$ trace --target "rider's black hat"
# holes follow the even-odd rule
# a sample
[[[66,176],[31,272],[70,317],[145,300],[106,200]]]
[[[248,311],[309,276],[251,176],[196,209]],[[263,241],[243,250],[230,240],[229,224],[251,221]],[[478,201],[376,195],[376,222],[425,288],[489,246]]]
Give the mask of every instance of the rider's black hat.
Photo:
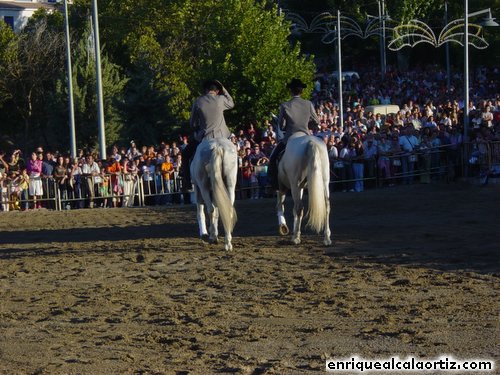
[[[305,88],[308,86],[302,82],[299,78],[293,78],[287,86],[289,89],[300,88]]]
[[[208,79],[210,80],[206,80],[203,84],[203,89],[206,90],[211,90],[216,89],[220,91],[222,91],[223,87],[221,83],[218,80],[214,79]]]

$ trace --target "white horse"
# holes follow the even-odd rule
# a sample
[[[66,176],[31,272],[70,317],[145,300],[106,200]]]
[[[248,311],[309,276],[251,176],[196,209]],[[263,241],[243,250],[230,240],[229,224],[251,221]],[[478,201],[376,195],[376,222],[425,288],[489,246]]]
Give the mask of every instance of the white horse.
[[[214,243],[218,243],[218,220],[220,216],[225,232],[225,250],[232,250],[232,233],[237,217],[233,204],[235,199],[235,190],[237,179],[237,153],[234,145],[229,139],[209,139],[201,142],[197,149],[190,167],[197,207],[197,217],[199,228],[199,233],[202,239]],[[205,205],[207,210],[210,222],[208,234],[205,217]]]
[[[308,188],[308,200],[307,225],[317,233],[324,232],[323,242],[325,246],[331,245],[329,221],[330,211],[329,188],[330,171],[328,153],[325,143],[317,137],[300,133],[295,133],[288,139],[286,149],[279,163],[278,170],[279,189],[277,200],[277,210],[280,234],[285,235],[289,233],[284,214],[284,203],[287,191],[291,190],[294,203],[293,212],[294,218],[292,242],[296,244],[300,244],[301,226],[304,208],[302,200],[304,187]]]

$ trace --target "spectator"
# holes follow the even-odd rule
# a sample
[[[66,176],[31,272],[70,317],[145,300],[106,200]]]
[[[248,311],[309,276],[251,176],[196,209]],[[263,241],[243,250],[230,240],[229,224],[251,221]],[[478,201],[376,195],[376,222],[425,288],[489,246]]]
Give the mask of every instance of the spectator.
[[[42,160],[42,172],[43,182],[45,182],[44,190],[44,198],[46,201],[44,204],[46,208],[53,209],[55,208],[54,200],[55,196],[55,181],[53,175],[56,164],[53,153],[49,151],[46,151],[44,159],[42,151],[38,153],[38,157]]]
[[[390,187],[393,185],[392,180],[392,176],[390,163],[391,145],[387,140],[387,134],[385,133],[380,136],[380,140],[377,145],[377,153],[378,157],[377,160],[378,172],[378,176],[380,180],[380,186],[384,186],[386,180]]]
[[[168,194],[167,202],[172,204],[172,198],[171,194],[174,192],[174,188],[175,172],[174,166],[169,155],[167,155],[164,162],[160,164],[160,169],[163,182],[163,188],[164,192]]]
[[[111,155],[109,158],[108,164],[106,168],[106,171],[109,176],[110,180],[110,188],[112,196],[112,203],[113,207],[117,207],[121,196],[123,195],[123,186],[122,165],[119,161],[115,156]]]
[[[17,177],[19,180],[18,185],[19,189],[20,203],[20,209],[21,211],[25,211],[29,209],[29,176],[26,167],[22,167],[20,175]]]
[[[374,138],[374,134],[368,134],[365,140],[362,144],[364,152],[364,177],[369,180],[368,183],[371,186],[376,186],[376,161],[378,153],[377,143]]]
[[[352,183],[353,174],[352,165],[352,158],[355,152],[353,148],[354,144],[350,142],[348,138],[343,138],[342,141],[343,146],[342,147],[338,158],[342,161],[343,167],[340,169],[341,173],[341,178],[342,182],[343,192],[354,191]]]
[[[92,154],[88,154],[86,157],[81,169],[82,172],[81,175],[83,179],[81,186],[82,186],[82,196],[86,199],[88,208],[94,208],[97,202],[95,202],[96,198],[100,196],[99,189],[99,185],[102,181],[101,175],[101,171],[99,165],[95,162]]]
[[[30,179],[29,186],[29,194],[33,201],[33,209],[39,209],[42,207],[40,201],[43,195],[43,189],[41,177],[42,171],[42,161],[43,153],[38,154],[34,151],[31,155],[31,159],[28,161],[27,170]],[[41,155],[41,157],[38,156]]]
[[[130,161],[127,157],[123,157],[121,161],[121,171],[123,178],[123,196],[122,207],[132,207],[134,202],[135,184],[135,177],[132,173],[131,169],[136,168],[134,161]]]
[[[257,199],[258,197],[257,185],[258,183],[254,167],[248,158],[243,158],[243,165],[241,166],[242,182],[241,180],[242,196],[248,198],[253,199]]]
[[[120,161],[122,157],[121,153],[120,153],[118,148],[117,145],[113,145],[112,150],[111,156],[115,161],[120,162]]]
[[[68,169],[69,173],[69,185],[68,189],[70,193],[70,195],[74,200],[71,206],[74,208],[84,208],[84,201],[82,198],[82,180],[83,182],[82,173],[82,169],[84,158],[76,158],[72,160],[71,165]]]
[[[143,184],[145,199],[145,205],[153,205],[155,201],[154,196],[156,194],[156,190],[155,173],[156,169],[155,165],[150,158],[147,158],[140,168],[142,173]]]
[[[351,154],[352,166],[354,182],[354,192],[364,192],[364,163],[365,157],[364,155],[365,151],[361,139],[357,136],[353,136],[352,144],[351,149]]]
[[[68,176],[67,171],[67,166],[64,158],[61,154],[60,156],[58,156],[56,164],[53,170],[53,176],[59,190],[61,199],[64,200],[68,200],[67,184],[67,180]]]
[[[405,128],[403,134],[399,139],[399,143],[401,147],[401,150],[405,152],[401,157],[401,162],[403,177],[403,184],[411,184],[413,180],[413,175],[415,164],[417,160],[416,156],[414,152],[418,147],[418,140],[414,134],[414,127],[410,125]]]

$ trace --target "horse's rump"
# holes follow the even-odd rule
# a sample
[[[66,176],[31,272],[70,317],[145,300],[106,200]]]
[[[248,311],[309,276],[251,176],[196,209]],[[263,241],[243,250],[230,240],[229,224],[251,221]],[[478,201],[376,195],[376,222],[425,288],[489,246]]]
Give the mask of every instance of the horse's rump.
[[[233,206],[234,200],[237,175],[237,156],[235,147],[228,139],[209,139],[201,142],[197,149],[191,165],[191,176],[194,186],[198,209],[198,218],[200,229],[200,235],[204,236],[206,231],[204,223],[204,215],[200,215],[206,205],[210,217],[211,233],[212,240],[216,241],[217,231],[217,220],[220,215],[226,234],[226,249],[231,249],[230,240],[232,231],[236,221],[236,213]]]
[[[303,189],[307,187],[308,191],[308,226],[318,233],[324,230],[325,234],[325,244],[330,244],[329,215],[330,210],[329,195],[329,173],[330,169],[327,149],[323,140],[314,136],[297,133],[291,136],[288,141],[285,152],[278,166],[278,178],[280,187],[278,203],[278,213],[280,224],[284,222],[283,211],[283,201],[287,189],[291,190],[294,203],[294,242],[300,243],[300,224],[303,210],[302,195]]]

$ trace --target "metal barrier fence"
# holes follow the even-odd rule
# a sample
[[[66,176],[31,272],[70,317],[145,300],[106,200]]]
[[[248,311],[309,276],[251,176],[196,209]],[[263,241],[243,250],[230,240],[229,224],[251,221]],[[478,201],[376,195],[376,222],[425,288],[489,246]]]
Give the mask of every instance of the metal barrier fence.
[[[430,183],[434,181],[449,181],[464,177],[477,177],[496,170],[500,173],[500,142],[469,143],[458,149],[448,145],[422,150],[416,152],[396,155],[369,160],[353,161],[331,160],[331,186],[333,190],[364,190],[364,188],[377,188],[387,185],[416,183]],[[161,173],[136,175],[106,174],[95,177],[84,177],[68,180],[63,185],[51,177],[42,179],[43,195],[39,197],[29,196],[27,189],[22,189],[12,181],[2,184],[0,190],[0,211],[31,209],[40,204],[45,208],[56,210],[102,207],[132,207],[136,206],[181,204],[194,201],[193,194],[181,192],[182,180],[175,171],[173,179],[166,179]],[[267,167],[263,166],[255,170],[255,177],[249,180],[244,178],[240,170],[239,175],[236,195],[237,199],[258,198],[268,197],[274,194],[268,185]]]
[[[182,203],[184,197],[181,191],[181,184],[179,176],[175,172],[172,180],[165,179],[163,175],[158,173],[150,176],[144,175],[125,175],[107,174],[91,177],[78,177],[60,183],[51,177],[41,177],[43,196],[30,196],[27,189],[21,189],[19,185],[11,181],[3,186],[1,190],[0,211],[33,209],[41,207],[57,210],[83,208],[108,207],[127,207],[176,203]]]

